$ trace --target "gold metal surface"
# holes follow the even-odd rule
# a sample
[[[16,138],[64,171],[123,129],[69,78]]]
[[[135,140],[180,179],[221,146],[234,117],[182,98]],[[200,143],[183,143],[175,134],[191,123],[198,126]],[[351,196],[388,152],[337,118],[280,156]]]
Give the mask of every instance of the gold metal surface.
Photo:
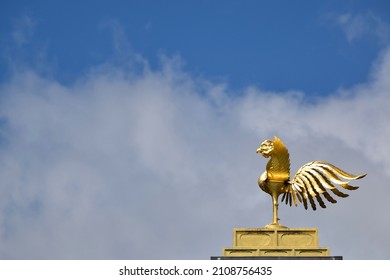
[[[263,228],[235,228],[233,231],[233,247],[227,248],[223,248],[222,255],[231,257],[240,256],[300,256],[304,257],[311,256],[329,256],[330,252],[329,247],[319,247],[318,242],[318,228],[281,228],[277,229]]]
[[[293,202],[296,207],[298,202],[303,203],[305,209],[308,209],[308,200],[312,209],[316,211],[316,205],[314,197],[322,208],[327,208],[321,195],[328,201],[332,203],[338,202],[330,195],[330,192],[339,197],[346,197],[349,195],[342,192],[337,188],[341,187],[348,190],[355,190],[359,187],[349,186],[349,181],[362,178],[367,174],[356,175],[350,174],[329,163],[321,161],[313,161],[308,163],[301,167],[290,181],[290,162],[288,150],[282,141],[275,136],[273,140],[267,140],[261,143],[256,152],[261,154],[266,158],[270,158],[266,166],[266,171],[259,177],[258,182],[260,188],[265,192],[271,195],[273,203],[273,216],[272,223],[264,227],[271,229],[287,229],[279,223],[278,210],[278,197],[282,194],[282,201],[291,206]]]

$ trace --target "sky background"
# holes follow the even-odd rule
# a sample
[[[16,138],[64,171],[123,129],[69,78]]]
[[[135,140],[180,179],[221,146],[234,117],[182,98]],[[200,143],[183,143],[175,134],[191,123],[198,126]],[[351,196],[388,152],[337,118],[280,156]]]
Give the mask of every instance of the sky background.
[[[262,227],[272,221],[272,198],[257,187],[257,178],[264,171],[267,160],[255,153],[260,143],[277,135],[289,148],[292,175],[304,164],[313,160],[328,161],[351,173],[368,173],[367,177],[354,183],[361,187],[327,208],[314,211],[280,205],[281,224],[291,227],[319,227],[319,246],[330,246],[331,255],[340,255],[347,259],[390,259],[389,222],[390,136],[390,1],[211,1],[34,1],[2,0],[0,4],[0,259],[204,259],[221,254],[222,248],[232,246],[232,229],[236,227]]]

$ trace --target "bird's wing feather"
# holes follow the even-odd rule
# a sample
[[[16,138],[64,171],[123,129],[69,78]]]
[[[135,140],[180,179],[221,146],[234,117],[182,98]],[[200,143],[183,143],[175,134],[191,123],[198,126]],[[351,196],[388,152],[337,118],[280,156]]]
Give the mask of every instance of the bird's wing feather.
[[[362,178],[367,174],[356,175],[350,174],[329,163],[321,161],[314,161],[308,163],[301,167],[295,175],[292,180],[290,180],[286,195],[282,196],[282,202],[284,199],[291,205],[292,198],[294,201],[294,205],[297,206],[296,196],[298,200],[304,204],[305,209],[307,209],[307,199],[308,199],[314,211],[317,208],[313,198],[315,197],[317,201],[322,208],[325,208],[326,206],[323,200],[320,196],[321,194],[328,201],[332,203],[338,202],[332,197],[328,191],[340,197],[346,197],[349,195],[340,191],[337,187],[341,187],[348,190],[354,190],[358,188],[348,184],[350,180],[353,180]]]

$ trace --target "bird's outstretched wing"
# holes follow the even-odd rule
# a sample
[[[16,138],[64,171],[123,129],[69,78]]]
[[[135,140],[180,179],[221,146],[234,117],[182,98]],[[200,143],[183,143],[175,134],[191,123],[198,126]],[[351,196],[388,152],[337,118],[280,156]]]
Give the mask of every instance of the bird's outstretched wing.
[[[348,190],[355,190],[359,187],[355,187],[348,184],[350,180],[353,180],[363,178],[367,174],[357,175],[350,174],[328,163],[320,161],[314,161],[309,163],[308,163],[301,167],[290,182],[286,193],[283,194],[282,201],[284,201],[291,206],[293,201],[296,207],[297,205],[297,198],[304,206],[306,210],[308,207],[307,201],[308,199],[313,210],[316,210],[316,204],[314,200],[314,197],[322,208],[327,208],[321,196],[322,195],[328,201],[332,203],[338,202],[330,195],[329,191],[339,197],[346,197],[350,195],[341,192],[337,187],[339,186]]]

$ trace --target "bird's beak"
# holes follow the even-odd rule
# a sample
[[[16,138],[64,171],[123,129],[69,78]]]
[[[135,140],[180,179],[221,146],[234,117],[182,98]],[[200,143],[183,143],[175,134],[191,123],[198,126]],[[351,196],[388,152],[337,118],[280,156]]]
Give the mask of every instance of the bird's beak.
[[[256,151],[256,153],[261,153],[261,148],[258,148]]]

